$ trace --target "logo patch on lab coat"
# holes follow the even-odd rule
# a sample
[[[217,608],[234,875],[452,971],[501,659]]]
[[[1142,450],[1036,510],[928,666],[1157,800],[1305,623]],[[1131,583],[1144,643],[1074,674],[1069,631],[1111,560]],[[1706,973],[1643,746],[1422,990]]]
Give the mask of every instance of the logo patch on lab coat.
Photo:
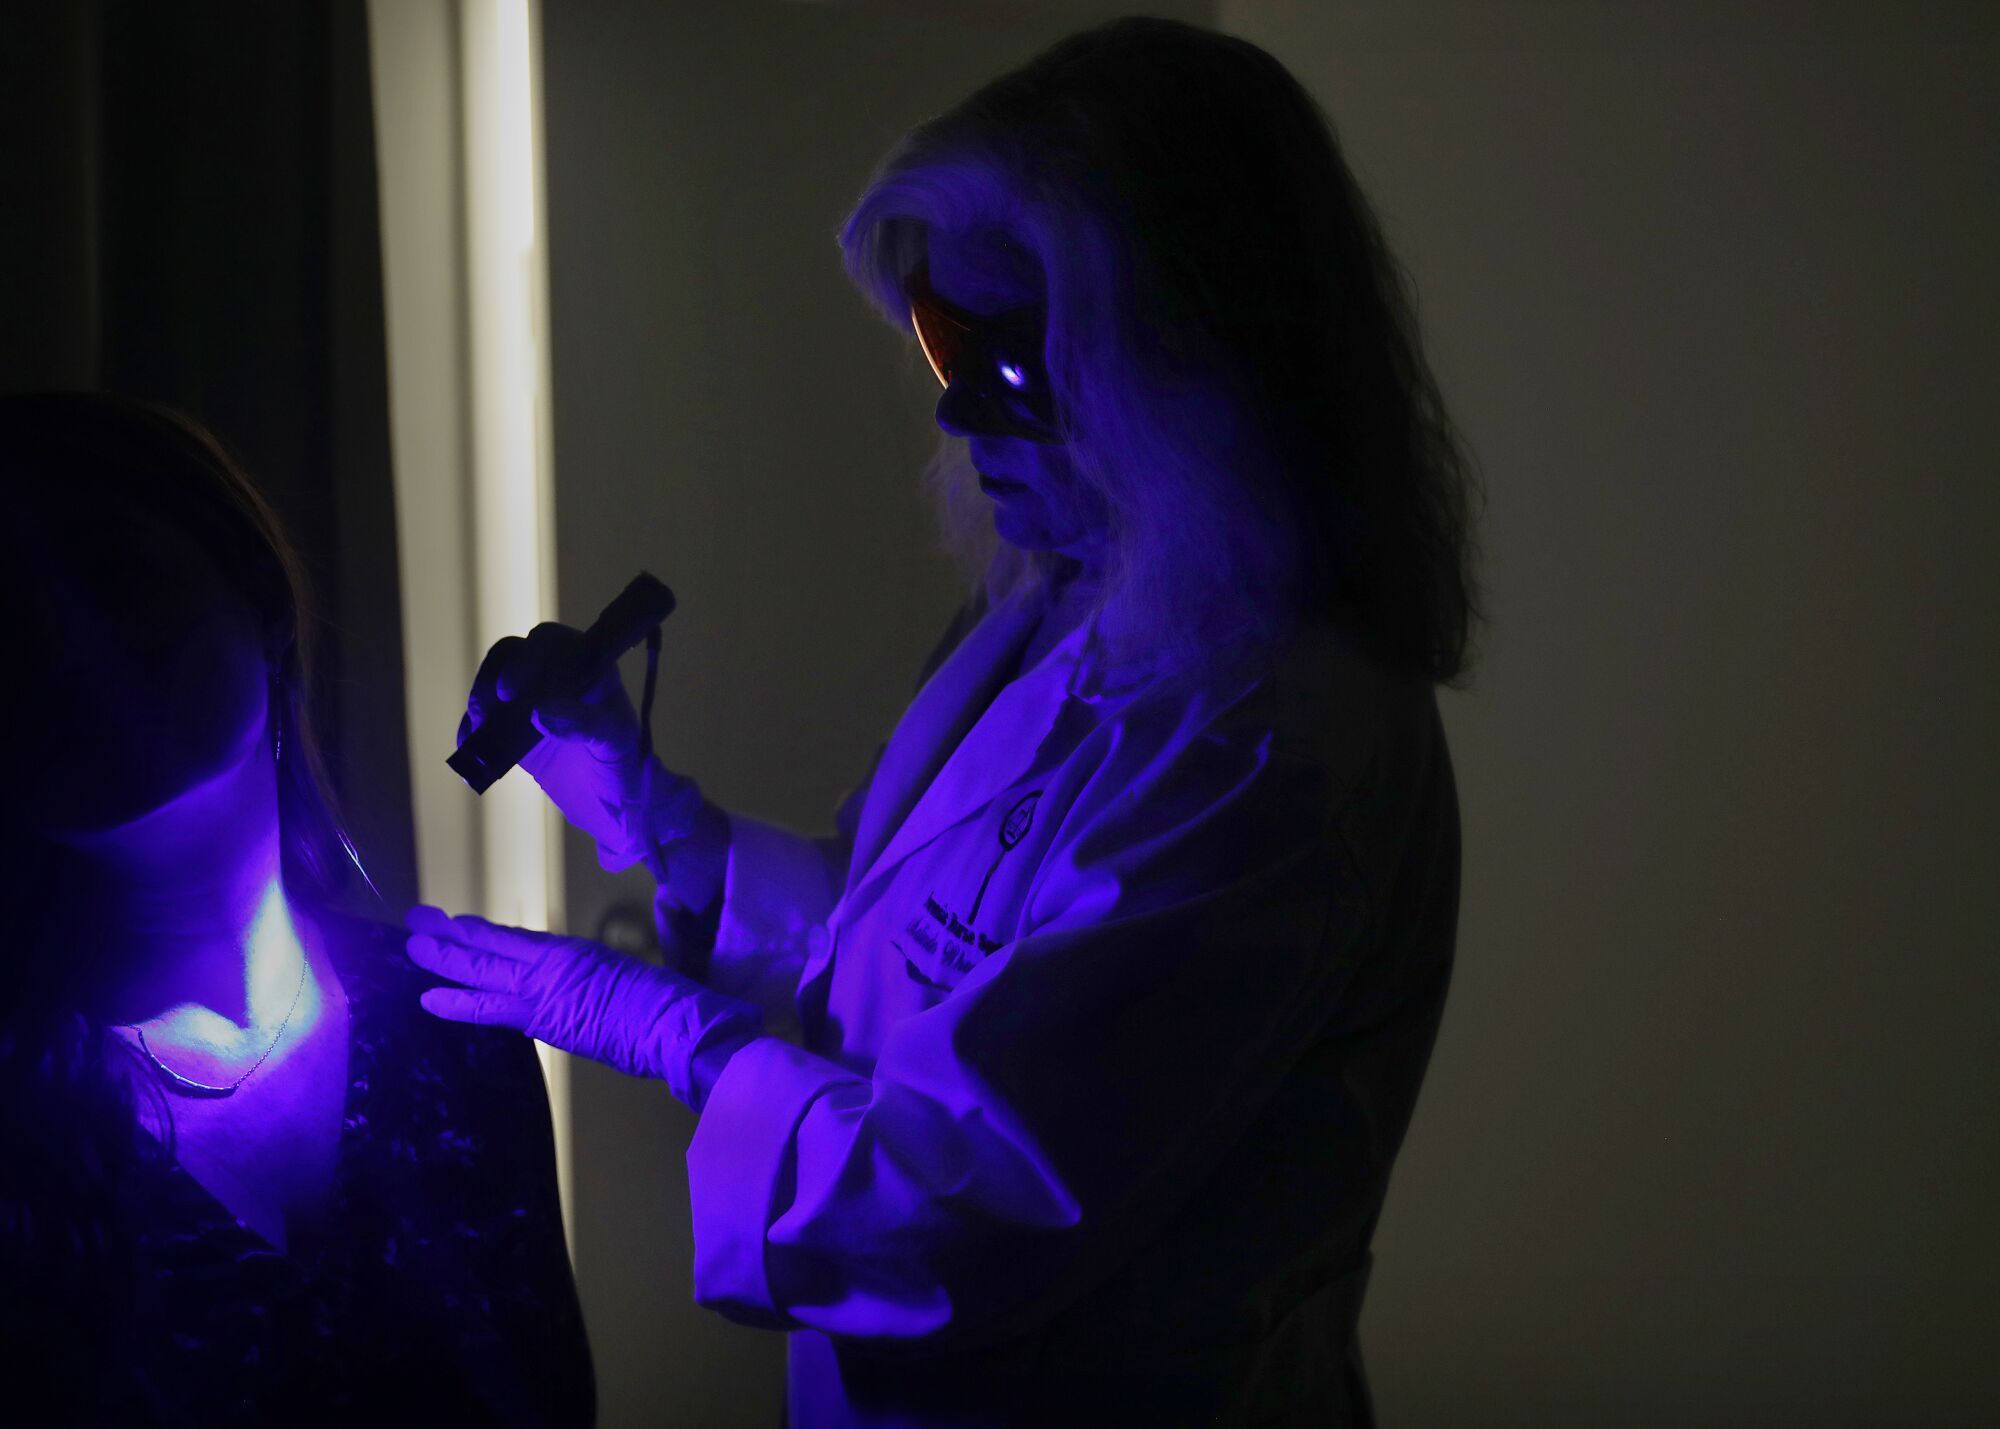
[[[1032,826],[1034,811],[1041,795],[1040,789],[1022,795],[1009,810],[998,829],[999,851],[993,859],[974,899],[967,921],[976,922],[980,908],[993,875],[997,870],[1002,859],[1024,839]]]

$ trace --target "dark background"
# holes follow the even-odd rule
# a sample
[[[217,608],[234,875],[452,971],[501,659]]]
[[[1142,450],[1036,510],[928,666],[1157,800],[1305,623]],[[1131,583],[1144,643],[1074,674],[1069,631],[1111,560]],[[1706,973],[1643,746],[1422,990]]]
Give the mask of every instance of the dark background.
[[[2000,938],[2000,680],[2000,481],[1999,10],[1987,3],[1820,0],[1241,0],[1165,11],[1214,20],[1271,48],[1321,97],[1415,281],[1433,361],[1486,474],[1493,626],[1475,685],[1442,698],[1465,806],[1466,869],[1459,972],[1434,1065],[1385,1213],[1363,1335],[1385,1425],[1974,1425],[2000,1421],[2000,1120]],[[543,18],[559,607],[581,623],[641,564],[677,587],[659,726],[662,750],[736,808],[815,828],[887,731],[956,592],[911,479],[929,448],[927,374],[841,279],[833,230],[893,136],[1053,37],[1112,11],[1096,3],[545,0]],[[0,51],[9,142],[0,181],[5,380],[126,380],[198,404],[280,497],[339,612],[341,744],[368,846],[392,873],[409,836],[367,153],[360,5],[118,4],[11,6]],[[576,1253],[609,1425],[775,1423],[780,1345],[690,1308],[681,1110],[653,1086],[576,1068]],[[573,928],[642,893],[570,844],[567,901]]]

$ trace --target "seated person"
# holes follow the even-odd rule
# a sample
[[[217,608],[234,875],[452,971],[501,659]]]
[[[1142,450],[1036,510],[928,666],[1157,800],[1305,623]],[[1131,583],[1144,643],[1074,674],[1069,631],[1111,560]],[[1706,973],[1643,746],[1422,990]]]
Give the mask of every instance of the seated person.
[[[0,397],[0,473],[9,512],[0,539],[11,664],[0,851],[5,947],[0,957],[0,1330],[12,1404],[36,1404],[36,1423],[574,1425],[594,1420],[592,1369],[561,1229],[550,1118],[538,1063],[527,1038],[428,1018],[397,929],[335,911],[360,866],[337,822],[309,720],[310,635],[299,565],[269,508],[208,435],[166,411],[104,396]]]

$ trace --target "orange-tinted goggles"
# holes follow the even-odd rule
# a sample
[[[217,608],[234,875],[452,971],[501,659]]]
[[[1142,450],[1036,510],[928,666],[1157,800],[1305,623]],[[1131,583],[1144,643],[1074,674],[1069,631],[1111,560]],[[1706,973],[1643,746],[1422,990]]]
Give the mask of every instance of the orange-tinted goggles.
[[[957,413],[963,422],[983,431],[1047,442],[1060,440],[1042,350],[1046,314],[1038,307],[989,316],[971,315],[948,304],[931,289],[926,266],[920,265],[905,283],[913,329],[934,375],[947,391],[956,387],[965,394]]]

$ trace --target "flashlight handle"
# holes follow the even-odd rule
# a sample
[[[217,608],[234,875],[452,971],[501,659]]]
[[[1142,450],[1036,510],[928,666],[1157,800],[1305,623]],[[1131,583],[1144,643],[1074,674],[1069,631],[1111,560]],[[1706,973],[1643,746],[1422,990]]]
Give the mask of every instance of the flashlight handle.
[[[446,761],[477,794],[482,794],[544,738],[529,718],[538,703],[555,696],[579,696],[597,683],[623,653],[638,643],[673,612],[676,602],[670,588],[643,570],[600,614],[584,634],[577,662],[560,672],[563,678],[559,686],[547,677],[496,707]]]

